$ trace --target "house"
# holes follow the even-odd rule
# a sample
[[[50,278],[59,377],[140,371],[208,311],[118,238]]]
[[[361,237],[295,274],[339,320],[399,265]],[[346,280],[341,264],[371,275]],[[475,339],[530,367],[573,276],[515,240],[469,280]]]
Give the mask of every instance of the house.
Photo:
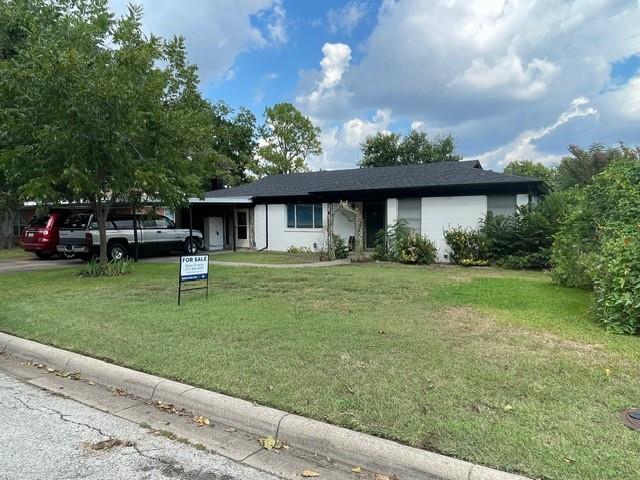
[[[447,261],[448,257],[443,231],[451,226],[476,227],[489,211],[495,214],[513,214],[518,206],[534,202],[547,191],[544,182],[533,178],[514,176],[482,169],[479,160],[429,164],[311,172],[267,176],[253,183],[230,188],[208,191],[203,197],[191,199],[192,225],[204,231],[206,249],[246,249],[284,251],[293,246],[315,250],[324,248],[329,234],[339,235],[346,241],[354,242],[356,234],[356,215],[349,208],[355,209],[361,215],[362,239],[366,248],[374,248],[376,233],[401,219],[436,243],[439,261]]]

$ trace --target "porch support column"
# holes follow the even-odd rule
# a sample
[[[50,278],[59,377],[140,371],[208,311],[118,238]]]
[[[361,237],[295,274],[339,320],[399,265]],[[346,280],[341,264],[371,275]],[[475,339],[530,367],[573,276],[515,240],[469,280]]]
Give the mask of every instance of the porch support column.
[[[389,228],[393,226],[397,222],[398,218],[398,199],[394,198],[388,198],[386,202],[386,227]]]
[[[234,204],[232,214],[232,234],[233,250],[235,253],[236,249],[236,207]]]

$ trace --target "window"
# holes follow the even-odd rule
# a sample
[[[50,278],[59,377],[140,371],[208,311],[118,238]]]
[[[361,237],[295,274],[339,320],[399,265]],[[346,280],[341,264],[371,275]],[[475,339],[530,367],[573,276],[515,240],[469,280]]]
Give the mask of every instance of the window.
[[[173,229],[175,228],[175,224],[169,219],[165,217],[160,217],[155,220],[156,225],[156,228],[161,229]]]
[[[517,208],[516,201],[516,195],[513,194],[509,195],[487,195],[487,210],[495,215],[511,215],[515,213]]]
[[[315,203],[313,204],[287,204],[287,228],[323,228],[323,208],[321,203]]]
[[[29,221],[27,226],[30,227],[41,227],[46,228],[48,224],[50,217],[47,215],[43,216],[35,216]]]
[[[121,230],[129,229],[133,230],[133,217],[116,217],[111,219],[113,223],[115,228]],[[107,224],[107,229],[111,228],[109,224]]]
[[[247,240],[247,211],[237,211],[237,236],[238,240]]]
[[[64,222],[61,228],[72,229],[85,229],[89,220],[90,216],[89,214],[74,214],[67,218]]]
[[[406,221],[408,226],[418,233],[421,231],[421,198],[402,198],[398,200],[398,219]]]

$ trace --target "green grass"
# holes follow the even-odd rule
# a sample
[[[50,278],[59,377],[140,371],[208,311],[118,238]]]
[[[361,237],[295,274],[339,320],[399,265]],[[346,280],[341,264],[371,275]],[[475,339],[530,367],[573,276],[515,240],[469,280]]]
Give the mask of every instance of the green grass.
[[[235,252],[222,253],[210,255],[210,259],[216,261],[227,261],[247,263],[272,264],[292,264],[311,263],[319,261],[319,254],[311,253],[298,253],[278,252],[266,251],[262,252],[250,251],[239,251]]]
[[[31,259],[36,257],[31,253],[26,252],[21,248],[17,247],[12,249],[0,249],[0,262],[6,262],[18,260],[26,260]]]
[[[209,302],[200,293],[189,293],[180,309],[176,304],[176,267],[170,264],[139,264],[135,274],[118,278],[80,279],[72,269],[0,275],[0,330],[108,360],[124,365],[470,461],[545,479],[636,479],[640,470],[640,433],[628,430],[618,419],[618,410],[640,404],[640,338],[609,335],[591,321],[587,292],[553,286],[545,274],[488,269],[426,268],[372,264],[316,269],[270,269],[212,266]]]

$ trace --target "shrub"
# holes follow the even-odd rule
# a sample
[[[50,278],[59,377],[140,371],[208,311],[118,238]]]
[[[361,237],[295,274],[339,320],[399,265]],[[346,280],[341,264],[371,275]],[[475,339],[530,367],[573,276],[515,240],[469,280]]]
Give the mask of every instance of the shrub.
[[[546,197],[537,205],[519,207],[513,215],[487,215],[478,229],[469,229],[458,227],[449,229],[443,234],[450,249],[451,262],[463,265],[482,265],[493,264],[506,268],[522,269],[531,268],[549,268],[554,235],[558,229],[559,221],[565,214],[566,194],[557,192]]]
[[[468,266],[479,265],[486,265],[489,263],[487,259],[487,247],[484,234],[480,230],[458,227],[454,227],[444,232],[444,237],[446,242],[450,249],[449,256],[452,263]]]
[[[584,191],[573,190],[573,207],[571,212],[564,218],[555,237],[551,252],[552,280],[556,283],[566,286],[580,288],[592,288],[591,270],[598,246],[595,211],[589,204]]]
[[[562,218],[566,215],[568,197],[565,192],[555,192],[545,197],[538,205],[527,205],[518,208],[513,216],[494,216],[490,214],[486,217],[481,228],[486,243],[487,257],[492,263],[507,268],[549,268],[551,264],[551,249]]]
[[[131,261],[124,259],[120,260],[112,260],[104,265],[95,260],[89,261],[80,272],[80,276],[85,277],[115,277],[133,273],[134,269],[134,265]]]
[[[595,302],[594,309],[599,320],[611,331],[618,333],[636,334],[640,332],[640,224],[636,225],[623,225],[610,226],[605,234],[601,252],[595,259],[592,271]]]
[[[398,220],[392,227],[387,230],[380,230],[376,236],[376,244],[374,256],[376,259],[411,264],[429,264],[435,262],[437,251],[434,243],[422,235],[410,228],[406,222],[402,220]]]
[[[349,252],[349,250],[344,240],[341,236],[333,234],[333,248],[334,252],[333,257],[336,259],[347,259]]]
[[[286,251],[287,253],[296,254],[300,254],[313,253],[313,250],[308,247],[298,247],[292,245],[292,246],[288,247]]]

